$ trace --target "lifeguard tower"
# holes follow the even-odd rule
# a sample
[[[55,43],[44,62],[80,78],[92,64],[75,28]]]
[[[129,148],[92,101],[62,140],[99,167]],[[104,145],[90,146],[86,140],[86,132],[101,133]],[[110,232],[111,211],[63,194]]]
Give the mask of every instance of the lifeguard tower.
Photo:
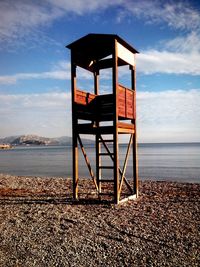
[[[71,79],[72,101],[72,123],[73,145],[73,196],[75,200],[79,200],[78,189],[79,176],[78,171],[78,147],[82,150],[83,154],[98,195],[106,194],[103,190],[103,183],[113,183],[112,199],[115,204],[138,196],[138,177],[137,154],[136,125],[136,92],[135,69],[135,54],[139,52],[117,35],[111,34],[88,34],[82,38],[66,46],[71,50]],[[94,89],[92,93],[87,90],[81,90],[77,88],[77,67],[80,67],[90,72],[94,81]],[[83,134],[95,136],[96,172],[93,172],[92,168],[81,138]],[[99,79],[102,70],[109,68],[111,71],[111,93],[107,94],[100,94]],[[130,136],[129,143],[127,140],[127,151],[122,168],[119,163],[119,135],[126,135]],[[128,71],[130,72],[130,89],[118,83],[118,71],[119,67],[129,65]],[[125,176],[128,159],[132,150],[132,181]],[[103,171],[108,169],[112,170],[112,176],[106,179],[103,176]],[[129,191],[123,199],[121,194],[123,185]],[[109,158],[112,164],[102,164],[104,157]]]

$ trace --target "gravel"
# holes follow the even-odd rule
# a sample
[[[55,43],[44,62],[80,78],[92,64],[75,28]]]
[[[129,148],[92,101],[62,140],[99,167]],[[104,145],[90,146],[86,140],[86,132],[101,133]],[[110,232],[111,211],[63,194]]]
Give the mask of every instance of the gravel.
[[[22,177],[0,174],[0,266],[4,267],[60,266],[91,266],[160,266],[191,266],[200,266],[199,251],[200,240],[199,231],[199,206],[200,184],[146,181],[139,183],[139,198],[117,205],[111,204],[107,198],[99,200],[95,194],[94,187],[90,180],[80,180],[80,202],[72,202],[71,179],[59,177],[55,178],[41,177]]]

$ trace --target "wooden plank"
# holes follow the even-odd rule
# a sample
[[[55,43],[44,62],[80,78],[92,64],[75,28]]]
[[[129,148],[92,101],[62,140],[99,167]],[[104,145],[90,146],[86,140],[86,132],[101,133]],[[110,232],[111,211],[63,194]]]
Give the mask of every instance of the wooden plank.
[[[100,169],[114,169],[114,166],[99,166]]]
[[[136,65],[135,64],[135,55],[125,47],[119,43],[117,42],[116,48],[118,51],[118,57],[120,58],[132,66]]]
[[[114,129],[113,133],[114,141],[113,145],[114,159],[114,203],[118,204],[119,202],[119,170],[118,172],[119,167],[119,163],[118,146],[118,126],[117,128],[118,120],[118,65],[117,67],[118,59],[118,46],[116,38],[114,43],[113,50],[113,73],[112,77],[113,89],[113,94],[114,104],[113,108],[114,114],[113,123]]]
[[[118,109],[119,113],[117,114],[121,117],[122,117],[130,119],[134,119],[134,105],[133,103],[134,91],[121,85],[122,84],[118,84],[118,92],[119,90],[118,99]]]
[[[106,140],[102,139],[101,135],[100,137],[100,141],[99,142],[105,143],[109,142],[113,142],[113,139],[104,139]],[[108,153],[110,153],[109,151]]]
[[[101,146],[99,140],[99,135],[97,135],[95,136],[96,144],[96,175],[97,183],[99,190],[99,194],[101,191],[101,169],[99,167],[101,164],[101,156],[100,158],[101,152]],[[99,123],[98,124],[99,126]]]
[[[101,164],[101,156],[100,158],[101,147],[99,141],[99,136],[97,133],[95,136],[96,155],[96,177],[99,193],[101,193],[101,169],[99,167]],[[94,92],[98,99],[99,91],[99,71],[96,71],[94,74]],[[98,128],[100,125],[99,120],[97,120],[96,111],[95,112],[95,120],[94,118],[95,126]]]
[[[135,131],[135,126],[132,124],[130,124],[122,122],[118,122],[118,132],[121,133],[134,133]]]
[[[123,110],[119,109],[118,113],[119,117],[121,117],[125,118],[126,116],[125,110]]]
[[[100,156],[108,156],[112,155],[113,157],[114,153],[99,153]]]
[[[137,142],[137,136],[136,119],[136,98],[133,99],[134,107],[134,120],[132,120],[132,123],[135,124],[135,133],[133,137],[133,156],[133,178],[134,176],[133,184],[133,188],[134,192],[138,198],[138,165]],[[136,95],[136,74],[135,69],[131,68],[131,78],[132,88]]]
[[[134,134],[135,132],[135,130],[133,129],[131,129],[119,128],[118,131],[119,134],[132,134],[130,133]]]
[[[72,137],[73,135],[72,142],[72,156],[73,162],[72,166],[73,178],[73,197],[76,201],[78,198],[78,152],[77,133],[77,119],[75,109],[75,105],[76,85],[76,66],[74,62],[74,56],[72,52],[71,55],[71,81],[72,99]]]
[[[118,127],[120,128],[133,129],[136,127],[132,124],[122,122],[118,122]]]
[[[122,91],[126,91],[127,92],[128,91],[133,92],[133,90],[129,88],[122,85],[123,84],[118,84],[118,88],[119,92]]]
[[[76,89],[75,96],[75,102],[79,104],[86,105],[90,103],[91,101],[95,99],[96,95],[82,91],[78,89]]]

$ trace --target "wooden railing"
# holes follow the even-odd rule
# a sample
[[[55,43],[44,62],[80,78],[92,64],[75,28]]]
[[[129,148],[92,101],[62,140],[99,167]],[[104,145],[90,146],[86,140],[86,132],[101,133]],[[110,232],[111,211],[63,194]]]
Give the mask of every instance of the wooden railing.
[[[114,105],[113,104],[114,99],[113,98],[113,94],[99,95],[98,96],[94,94],[88,93],[77,89],[76,91],[75,100],[77,116],[80,119],[88,120],[109,121],[113,119],[114,110],[113,109]],[[135,119],[135,92],[132,90],[125,87],[121,85],[118,85],[118,115],[119,119]]]
[[[118,116],[124,118],[131,119],[135,119],[135,91],[132,90],[125,87],[121,85],[118,85]]]

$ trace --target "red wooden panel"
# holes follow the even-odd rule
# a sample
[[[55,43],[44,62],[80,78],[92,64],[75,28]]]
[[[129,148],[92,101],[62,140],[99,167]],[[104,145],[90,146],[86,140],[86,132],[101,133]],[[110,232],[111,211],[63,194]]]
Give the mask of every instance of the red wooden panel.
[[[119,116],[131,119],[135,118],[134,101],[135,101],[134,96],[135,96],[135,92],[132,90],[125,87],[121,85],[118,85],[118,112]]]
[[[92,101],[96,96],[94,94],[83,92],[85,91],[76,90],[75,98],[75,102],[79,104],[86,105]]]
[[[118,106],[118,115],[124,117],[126,116],[126,113],[125,106],[121,105],[122,106]]]

